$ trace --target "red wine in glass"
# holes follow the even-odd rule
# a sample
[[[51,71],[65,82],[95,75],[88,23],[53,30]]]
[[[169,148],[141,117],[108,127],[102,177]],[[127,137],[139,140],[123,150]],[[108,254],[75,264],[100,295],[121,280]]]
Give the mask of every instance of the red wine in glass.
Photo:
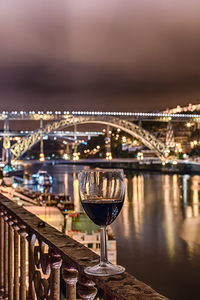
[[[100,262],[98,265],[86,267],[84,271],[86,274],[98,276],[104,276],[120,274],[124,272],[125,268],[121,266],[117,265],[117,266],[111,264],[108,260],[107,251],[106,230],[106,226],[111,224],[115,220],[119,214],[122,208],[125,195],[125,183],[123,170],[119,169],[94,169],[96,170],[82,171],[80,174],[79,179],[79,183],[80,197],[83,208],[90,219],[96,224],[100,226]]]

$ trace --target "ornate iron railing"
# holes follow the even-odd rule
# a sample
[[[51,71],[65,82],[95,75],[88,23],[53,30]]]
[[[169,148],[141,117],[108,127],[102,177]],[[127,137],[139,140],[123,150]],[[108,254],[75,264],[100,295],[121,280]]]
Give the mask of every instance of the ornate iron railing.
[[[131,299],[143,300],[147,299],[162,300],[168,299],[159,294],[146,285],[127,273],[115,276],[101,278],[95,277],[86,277],[83,270],[85,266],[95,264],[100,257],[81,244],[67,236],[45,223],[22,207],[16,206],[18,205],[0,194],[0,299],[19,300],[23,300],[27,299],[52,300],[64,299],[60,291],[61,279],[66,286],[66,294],[65,299],[70,300],[81,299],[94,300],[92,299],[127,300]],[[101,289],[105,295],[99,298],[95,298],[97,294],[97,289]]]

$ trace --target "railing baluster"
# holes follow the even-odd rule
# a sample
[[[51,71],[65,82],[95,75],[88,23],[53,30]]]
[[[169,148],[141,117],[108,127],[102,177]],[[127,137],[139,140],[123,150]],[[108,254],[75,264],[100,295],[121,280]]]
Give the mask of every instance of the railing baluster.
[[[4,299],[8,299],[8,225],[6,221],[8,220],[7,213],[4,209]]]
[[[4,285],[4,222],[3,217],[4,213],[1,207],[0,214],[0,299],[3,299]]]
[[[13,270],[14,272],[13,265],[13,232],[12,225],[13,223],[12,216],[9,216],[8,221],[8,296],[9,300],[13,300]]]
[[[19,232],[20,236],[20,300],[26,300],[26,226],[22,224],[20,224],[20,228]]]
[[[14,232],[14,298],[15,300],[19,300],[19,236],[18,232],[20,228],[19,228],[18,224],[18,220],[16,219],[14,219],[13,222],[14,222],[12,226],[13,226]]]
[[[29,300],[33,300],[37,297],[36,296],[34,285],[33,278],[35,269],[34,256],[34,248],[36,240],[36,235],[31,233],[28,237],[29,251],[29,260],[28,258],[29,264]]]
[[[95,283],[91,280],[84,276],[81,276],[81,278],[79,280],[80,287],[78,289],[78,293],[81,299],[86,300],[93,300],[95,297],[97,293],[97,289],[94,287]]]
[[[64,263],[63,264],[63,278],[66,284],[66,296],[67,300],[76,300],[76,286],[78,274],[78,271],[72,266],[68,264]]]
[[[50,250],[50,264],[51,268],[50,283],[50,299],[53,300],[59,300],[60,298],[60,270],[62,262],[61,257],[60,255]]]

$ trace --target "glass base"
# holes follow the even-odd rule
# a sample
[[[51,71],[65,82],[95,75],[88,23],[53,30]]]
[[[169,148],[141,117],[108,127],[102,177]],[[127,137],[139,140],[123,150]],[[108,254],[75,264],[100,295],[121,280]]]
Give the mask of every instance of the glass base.
[[[124,272],[125,270],[125,268],[119,265],[114,265],[110,263],[106,263],[102,265],[99,264],[91,267],[86,267],[84,270],[85,273],[89,275],[98,276],[107,276],[120,274]]]

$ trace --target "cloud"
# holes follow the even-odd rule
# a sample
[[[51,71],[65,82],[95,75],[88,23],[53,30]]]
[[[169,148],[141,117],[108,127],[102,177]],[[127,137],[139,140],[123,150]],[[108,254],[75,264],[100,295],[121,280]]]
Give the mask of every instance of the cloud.
[[[115,105],[116,110],[121,109],[123,104],[125,109],[149,109],[152,102],[152,109],[163,106],[163,102],[154,99],[163,99],[164,105],[169,106],[187,102],[198,97],[200,78],[199,64],[200,40],[198,39],[200,22],[199,14],[200,2],[194,0],[188,1],[177,0],[164,2],[154,0],[134,1],[106,0],[66,1],[56,2],[52,0],[38,1],[12,0],[0,2],[0,38],[1,42],[0,65],[0,84],[1,94],[7,95],[6,99],[12,99],[11,94],[20,94],[22,98],[31,99],[35,97],[46,99],[52,99],[48,105],[65,105],[67,97],[69,106],[90,106],[92,99],[96,101],[93,105],[104,110]],[[84,99],[84,103],[79,102],[80,98]],[[19,106],[22,103],[17,99]],[[110,98],[110,103],[106,102]]]

